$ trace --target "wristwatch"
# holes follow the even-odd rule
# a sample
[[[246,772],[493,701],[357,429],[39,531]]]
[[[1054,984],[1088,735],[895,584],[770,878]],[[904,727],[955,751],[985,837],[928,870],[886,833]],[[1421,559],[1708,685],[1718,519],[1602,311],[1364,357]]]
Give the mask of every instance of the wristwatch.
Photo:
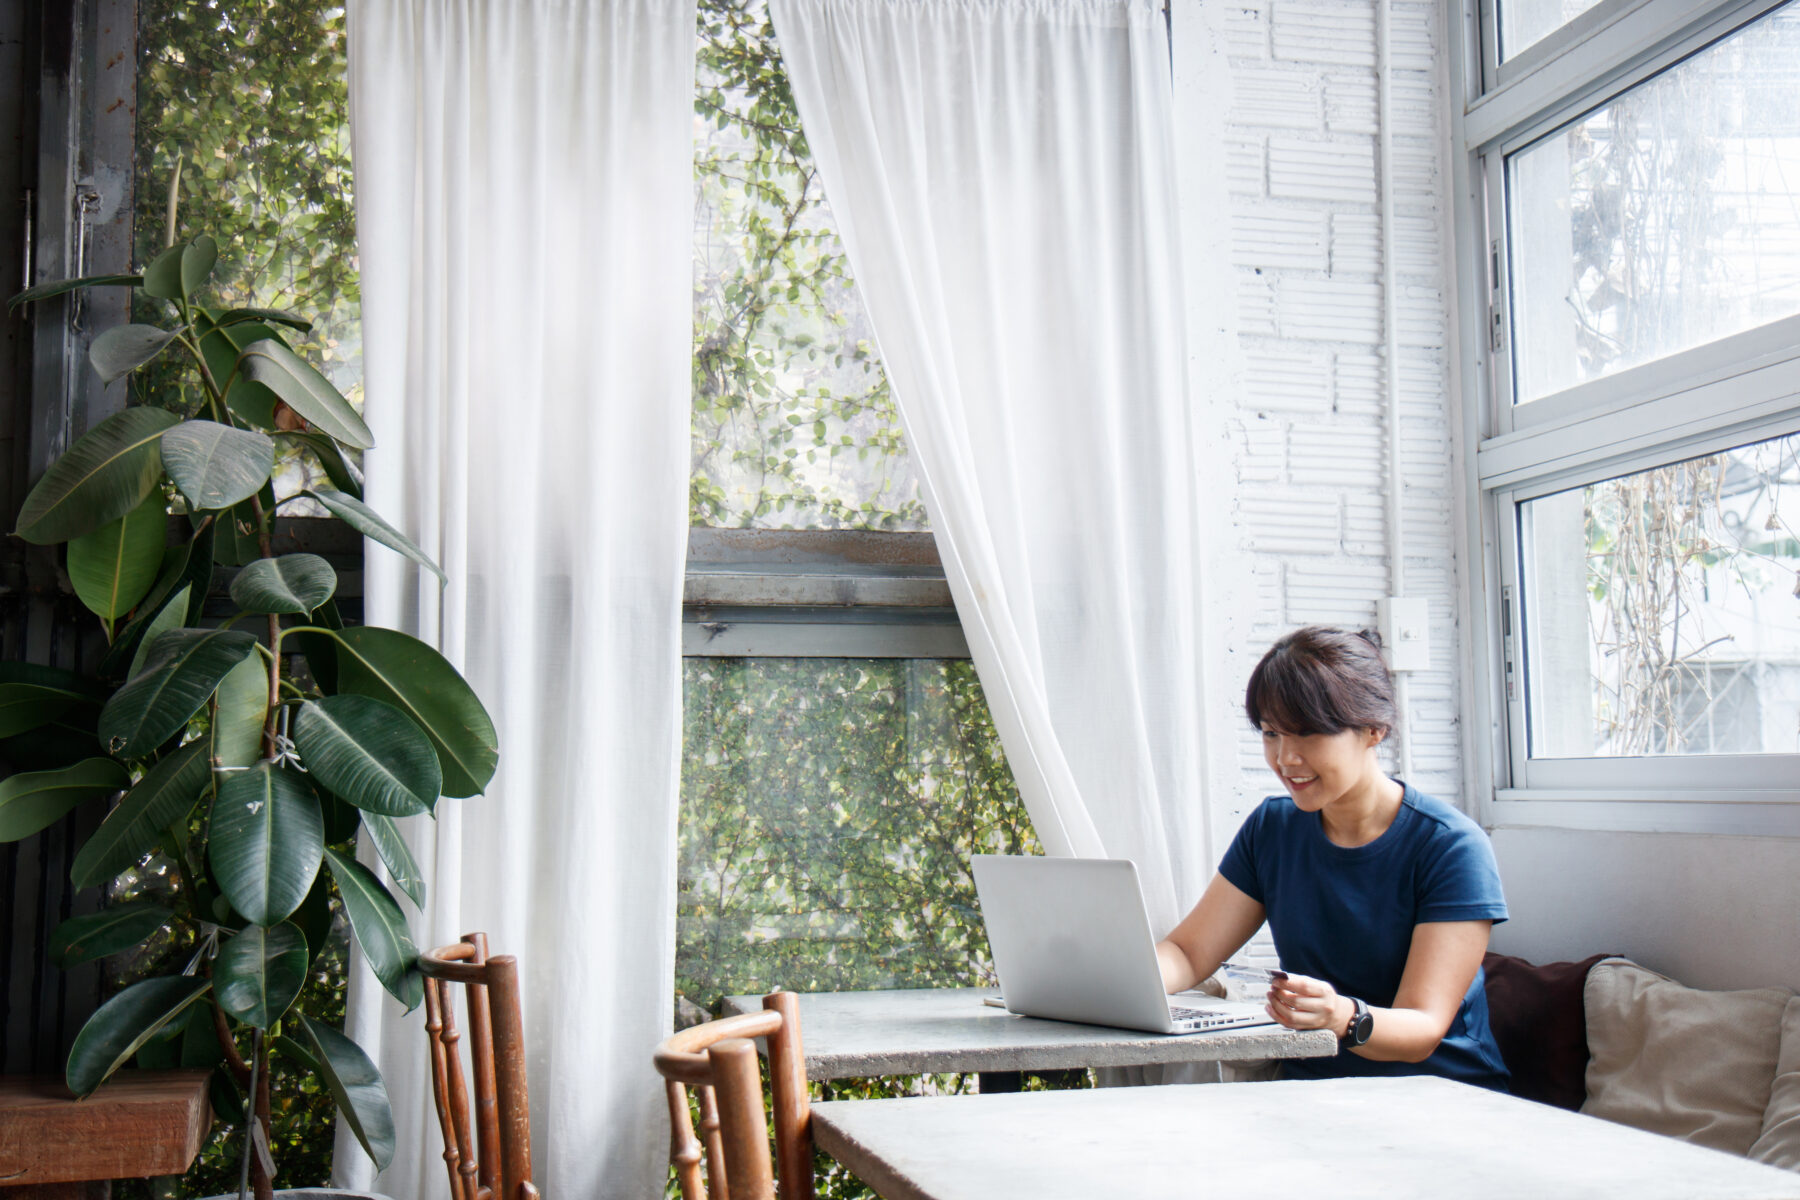
[[[1373,1021],[1370,1009],[1366,1002],[1358,998],[1349,997],[1354,1007],[1354,1012],[1347,1025],[1346,1031],[1340,1040],[1341,1046],[1350,1048],[1362,1046],[1369,1041],[1373,1028]]]

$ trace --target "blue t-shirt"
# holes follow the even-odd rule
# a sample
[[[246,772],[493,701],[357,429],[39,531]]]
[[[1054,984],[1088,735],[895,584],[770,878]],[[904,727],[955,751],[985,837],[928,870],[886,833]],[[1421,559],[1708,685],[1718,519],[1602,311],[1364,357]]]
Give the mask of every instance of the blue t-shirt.
[[[1338,992],[1377,1007],[1393,1006],[1417,923],[1507,919],[1505,900],[1489,839],[1469,816],[1405,784],[1401,807],[1390,827],[1367,845],[1347,849],[1330,842],[1319,814],[1301,811],[1288,796],[1269,797],[1245,822],[1220,865],[1220,874],[1264,907],[1283,969],[1329,982]],[[1422,1063],[1377,1062],[1343,1049],[1334,1057],[1290,1060],[1285,1073],[1292,1078],[1433,1074],[1505,1091],[1508,1075],[1490,1028],[1483,971],[1478,970],[1447,1033],[1434,1053]]]

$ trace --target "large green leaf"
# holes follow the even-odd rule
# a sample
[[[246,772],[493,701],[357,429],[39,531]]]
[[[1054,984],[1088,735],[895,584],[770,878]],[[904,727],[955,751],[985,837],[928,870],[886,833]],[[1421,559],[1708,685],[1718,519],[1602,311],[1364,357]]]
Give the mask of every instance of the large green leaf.
[[[318,798],[309,784],[297,774],[265,763],[224,777],[214,803],[208,857],[214,877],[232,906],[250,922],[268,927],[287,919],[307,896],[319,868],[324,844],[324,829]]]
[[[163,466],[194,511],[210,511],[229,507],[253,496],[269,480],[274,468],[274,443],[267,435],[195,418],[168,432],[162,438]]]
[[[98,286],[141,286],[143,282],[142,276],[129,274],[111,274],[82,277],[37,285],[15,295],[8,302],[9,310],[30,302],[40,301],[80,289]]]
[[[248,767],[263,757],[263,736],[268,714],[269,675],[260,655],[253,655],[240,662],[226,674],[217,687],[213,731],[214,757],[219,765],[227,767]]]
[[[379,1169],[385,1169],[394,1158],[396,1139],[388,1094],[377,1068],[355,1042],[337,1030],[301,1013],[299,1023],[310,1044],[312,1054],[337,1105],[359,1142]]]
[[[257,428],[274,430],[274,412],[278,397],[265,386],[237,373],[238,358],[243,349],[254,341],[280,338],[279,333],[268,323],[252,320],[224,325],[222,316],[206,311],[195,314],[195,324],[202,356],[217,387],[227,387],[224,402],[233,415]]]
[[[498,757],[497,734],[490,717],[477,696],[452,665],[430,646],[401,632],[374,627],[354,627],[332,632],[338,643],[338,685],[341,692],[375,697],[399,708],[428,735],[437,753],[443,775],[443,794],[454,797],[476,796],[493,777]]]
[[[137,605],[154,585],[163,561],[167,524],[165,506],[161,492],[153,491],[140,505],[124,516],[68,543],[67,570],[77,595],[89,610],[110,623]]]
[[[300,929],[307,942],[310,962],[316,960],[325,947],[330,938],[334,921],[334,915],[331,902],[331,880],[328,872],[319,872],[307,897],[288,919]]]
[[[332,439],[323,434],[303,431],[285,431],[277,435],[278,440],[287,440],[312,452],[318,460],[334,488],[358,500],[362,500],[362,484],[342,450]]]
[[[371,432],[355,409],[322,374],[282,343],[266,340],[253,343],[240,354],[239,368],[247,377],[268,387],[314,427],[342,444],[358,449],[368,449],[374,445]]]
[[[134,406],[105,419],[78,440],[46,472],[27,497],[18,517],[17,535],[35,544],[53,544],[78,537],[117,519],[139,506],[157,485],[163,471],[159,445],[163,433],[181,421],[178,416],[159,408]]]
[[[211,988],[211,980],[189,976],[168,976],[142,980],[120,992],[93,1014],[76,1038],[67,1063],[66,1084],[78,1096],[87,1096],[133,1055],[142,1044],[182,1014]]]
[[[425,899],[425,885],[419,868],[397,826],[391,818],[373,813],[364,813],[362,823],[394,882],[412,899],[416,907],[422,910]]]
[[[317,555],[298,553],[272,558],[260,558],[246,565],[233,580],[230,589],[233,600],[244,610],[257,613],[310,613],[331,598],[337,587],[337,575],[327,561]]]
[[[148,657],[150,647],[161,634],[184,627],[188,614],[189,596],[193,584],[184,584],[179,591],[169,598],[160,610],[152,614],[146,613],[150,618],[148,625],[144,628],[127,673],[127,679],[137,676]]]
[[[0,842],[16,841],[45,829],[83,801],[123,789],[130,784],[129,775],[119,763],[109,758],[94,757],[63,768],[15,774],[0,782]]]
[[[199,289],[210,276],[219,256],[216,241],[209,235],[201,234],[185,247],[180,260],[180,285],[184,293],[191,294]]]
[[[70,918],[58,927],[48,946],[48,958],[62,969],[135,948],[160,929],[176,920],[176,913],[146,900],[110,906],[96,913]]]
[[[327,847],[325,852],[352,930],[369,966],[386,989],[411,1010],[423,999],[423,983],[415,968],[418,952],[411,938],[404,915],[397,902],[368,867]]]
[[[214,557],[218,566],[240,567],[256,560],[262,553],[261,530],[256,509],[259,503],[265,516],[273,513],[276,505],[272,484],[265,484],[257,497],[245,500],[217,514],[213,543]]]
[[[98,702],[104,700],[108,690],[105,685],[91,677],[71,670],[29,662],[8,660],[0,662],[0,683],[25,683],[88,697]]]
[[[174,625],[190,624],[198,619],[202,605],[194,601],[197,596],[202,602],[210,584],[212,569],[210,530],[207,536],[194,537],[165,549],[162,567],[156,583],[134,613],[132,619],[118,635],[102,661],[100,675],[110,678],[135,674],[145,656],[143,652],[150,639],[145,634],[146,628],[165,611],[167,600],[177,592],[187,588],[188,605]]]
[[[157,298],[177,301],[181,300],[182,269],[182,258],[188,248],[184,245],[175,245],[169,247],[157,255],[145,269],[142,285],[147,294]]]
[[[257,650],[253,634],[235,630],[182,628],[161,634],[151,646],[143,670],[120,689],[102,710],[98,731],[102,743],[110,753],[123,758],[143,757],[174,734],[204,705],[226,673]]]
[[[312,321],[286,310],[250,307],[229,310],[217,316],[214,323],[221,329],[249,322],[270,322],[282,324],[302,332],[311,331]]]
[[[55,719],[85,697],[75,692],[27,683],[0,683],[0,738],[10,737],[39,727]]]
[[[54,723],[72,708],[77,710],[64,725],[86,726],[91,740],[92,720],[108,693],[97,680],[72,671],[21,661],[0,662],[0,740],[12,739],[18,735]],[[8,755],[16,769],[34,769],[14,756]]]
[[[248,1024],[266,1030],[288,1010],[307,980],[308,950],[305,937],[296,926],[285,921],[266,929],[252,924],[221,945],[214,966],[214,984],[220,1006],[228,1014]]]
[[[124,324],[109,329],[94,339],[89,351],[90,362],[106,385],[157,358],[179,335],[179,330],[166,330],[147,324]]]
[[[442,791],[442,773],[430,739],[404,712],[381,700],[359,694],[341,694],[302,704],[293,717],[292,735],[306,768],[325,788],[362,810],[390,816],[409,816],[431,811]]]
[[[152,849],[169,829],[185,817],[209,785],[210,774],[206,738],[186,744],[157,762],[107,817],[78,853],[71,868],[71,880],[78,889],[96,886],[108,881]]]
[[[307,489],[304,493],[315,499],[334,515],[365,536],[400,553],[432,571],[442,581],[447,581],[447,576],[418,546],[360,500],[348,494],[331,489]]]

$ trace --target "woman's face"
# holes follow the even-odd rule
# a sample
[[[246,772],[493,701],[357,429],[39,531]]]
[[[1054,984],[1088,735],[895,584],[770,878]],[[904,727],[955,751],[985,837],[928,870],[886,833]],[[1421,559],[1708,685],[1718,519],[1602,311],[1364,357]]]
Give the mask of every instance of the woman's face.
[[[1352,728],[1333,734],[1299,735],[1278,731],[1265,724],[1262,733],[1265,760],[1282,782],[1291,798],[1303,811],[1316,812],[1365,784],[1380,771],[1372,750],[1382,737],[1376,730]]]

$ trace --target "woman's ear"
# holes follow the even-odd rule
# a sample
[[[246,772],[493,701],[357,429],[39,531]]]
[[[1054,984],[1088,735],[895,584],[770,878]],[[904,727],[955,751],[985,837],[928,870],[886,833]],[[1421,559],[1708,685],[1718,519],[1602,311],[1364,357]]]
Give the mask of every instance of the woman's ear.
[[[1388,730],[1373,727],[1365,728],[1365,747],[1371,750],[1385,740]]]

